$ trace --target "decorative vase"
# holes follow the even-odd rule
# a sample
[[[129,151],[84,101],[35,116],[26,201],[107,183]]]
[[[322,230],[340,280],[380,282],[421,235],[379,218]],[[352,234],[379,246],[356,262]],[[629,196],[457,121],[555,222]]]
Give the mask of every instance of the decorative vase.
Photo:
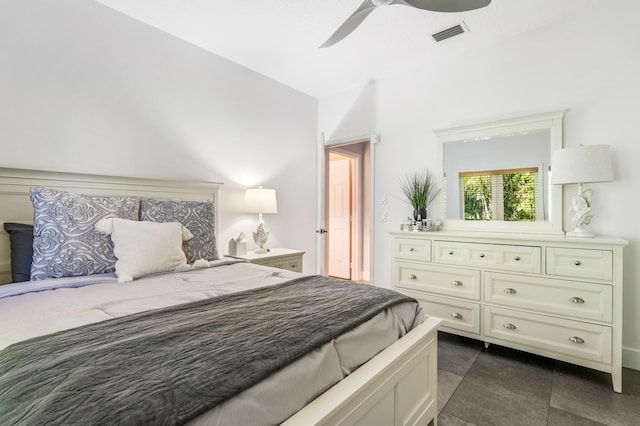
[[[413,214],[413,216],[414,220],[419,221],[423,220],[427,218],[427,213],[426,209],[414,209]]]

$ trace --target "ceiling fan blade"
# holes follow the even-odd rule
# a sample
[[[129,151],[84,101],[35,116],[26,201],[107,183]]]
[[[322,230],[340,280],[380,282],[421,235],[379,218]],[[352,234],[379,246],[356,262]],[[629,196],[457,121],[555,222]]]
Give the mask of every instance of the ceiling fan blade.
[[[371,0],[365,0],[356,11],[350,16],[346,20],[334,33],[331,37],[324,42],[319,48],[323,48],[331,46],[343,39],[356,29],[364,20],[376,7]]]
[[[406,3],[417,8],[437,12],[460,12],[474,10],[488,6],[491,2],[491,0],[402,0]]]

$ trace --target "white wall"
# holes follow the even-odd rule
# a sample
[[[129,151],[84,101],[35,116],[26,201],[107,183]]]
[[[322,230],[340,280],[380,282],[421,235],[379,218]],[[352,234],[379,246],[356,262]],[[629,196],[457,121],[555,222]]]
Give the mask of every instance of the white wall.
[[[91,1],[63,0],[50,1],[22,0],[0,2],[0,166],[130,176],[222,181],[220,216],[220,249],[225,253],[228,239],[243,231],[250,237],[258,216],[242,214],[244,188],[260,185],[277,188],[280,214],[264,216],[271,235],[267,246],[283,246],[306,250],[304,270],[315,271],[315,212],[317,100]]]
[[[318,114],[318,122],[320,131],[324,134],[324,138],[327,143],[351,141],[359,139],[365,139],[372,135],[375,129],[376,113],[376,82],[369,82],[363,86],[323,99]]]
[[[635,0],[617,1],[615,8],[607,3],[587,14],[575,16],[572,21],[518,37],[500,45],[488,47],[435,66],[376,82],[377,116],[368,132],[379,131],[381,143],[376,147],[375,194],[375,281],[380,286],[389,286],[391,249],[388,232],[397,230],[401,219],[410,213],[402,199],[397,179],[405,172],[427,168],[434,171],[439,169],[438,150],[433,130],[568,108],[564,123],[564,146],[608,143],[612,148],[616,182],[590,185],[595,189],[595,216],[589,228],[596,233],[623,237],[631,242],[625,253],[624,323],[623,338],[625,365],[640,369],[640,265],[639,261],[640,229],[636,224],[640,203],[636,195],[640,186],[640,129],[638,125],[640,114],[640,55],[640,31],[635,18],[640,15],[640,3]],[[321,117],[323,109],[336,101],[332,99],[320,101]],[[384,193],[388,193],[388,205],[380,205]],[[388,213],[387,223],[378,221],[384,211]],[[575,187],[569,186],[564,193],[575,192]]]

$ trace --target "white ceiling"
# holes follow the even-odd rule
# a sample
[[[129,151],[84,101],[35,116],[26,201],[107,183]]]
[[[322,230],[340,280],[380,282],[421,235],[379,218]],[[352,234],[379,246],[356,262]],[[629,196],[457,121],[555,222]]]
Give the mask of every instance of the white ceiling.
[[[379,7],[349,36],[332,47],[322,49],[318,48],[360,4],[362,0],[96,0],[107,6],[312,96],[320,98],[359,86],[370,80],[376,80],[408,70],[423,67],[482,46],[494,44],[522,33],[534,31],[549,25],[557,25],[597,5],[602,0],[493,0],[488,7],[464,13],[436,13],[398,5]],[[454,25],[464,21],[470,32],[439,43],[433,41],[431,34]]]

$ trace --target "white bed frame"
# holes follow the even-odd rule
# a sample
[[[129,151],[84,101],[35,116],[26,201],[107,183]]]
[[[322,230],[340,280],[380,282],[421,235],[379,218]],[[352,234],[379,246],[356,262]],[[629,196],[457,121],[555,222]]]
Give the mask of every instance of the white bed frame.
[[[364,426],[435,425],[437,421],[437,330],[440,320],[428,317],[425,322],[379,354],[346,378],[325,392],[286,421],[283,425],[360,425]],[[163,199],[191,200],[196,201],[213,200],[215,205],[216,235],[217,242],[218,194],[221,183],[211,182],[175,181],[29,170],[0,168],[0,222],[33,223],[33,211],[29,197],[30,186],[42,186],[89,195],[127,195]],[[0,227],[0,283],[10,282],[10,259],[9,238],[4,228]]]

